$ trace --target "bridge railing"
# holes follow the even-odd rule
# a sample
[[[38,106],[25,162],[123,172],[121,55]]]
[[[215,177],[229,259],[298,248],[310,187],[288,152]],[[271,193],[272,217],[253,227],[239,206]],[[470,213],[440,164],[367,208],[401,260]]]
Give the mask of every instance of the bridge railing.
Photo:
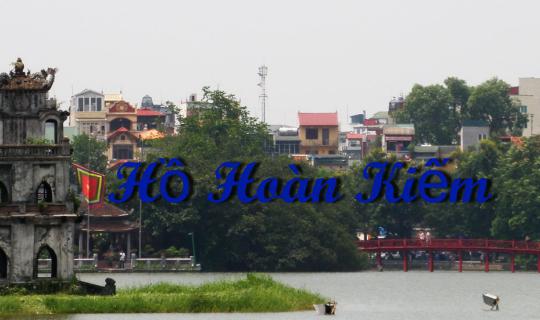
[[[373,240],[362,240],[358,241],[359,248],[366,250],[372,250],[380,248],[384,248],[388,250],[419,249],[429,249],[431,248],[441,250],[465,250],[469,249],[474,250],[512,250],[534,252],[540,253],[540,242],[536,241],[495,240],[481,239],[429,239],[425,240],[417,239],[377,239]]]

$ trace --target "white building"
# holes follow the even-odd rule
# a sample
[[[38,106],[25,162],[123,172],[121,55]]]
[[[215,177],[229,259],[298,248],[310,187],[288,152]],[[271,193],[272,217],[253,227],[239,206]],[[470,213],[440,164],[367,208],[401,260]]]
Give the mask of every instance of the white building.
[[[76,127],[77,134],[85,133],[94,136],[99,139],[105,139],[106,133],[106,118],[105,97],[103,94],[96,91],[86,89],[79,93],[72,96],[70,106],[70,125]]]
[[[510,93],[511,97],[518,100],[522,106],[520,111],[528,116],[528,122],[526,127],[523,131],[523,136],[527,137],[533,135],[540,134],[540,78],[529,77],[527,78],[519,78],[519,87],[512,87]]]

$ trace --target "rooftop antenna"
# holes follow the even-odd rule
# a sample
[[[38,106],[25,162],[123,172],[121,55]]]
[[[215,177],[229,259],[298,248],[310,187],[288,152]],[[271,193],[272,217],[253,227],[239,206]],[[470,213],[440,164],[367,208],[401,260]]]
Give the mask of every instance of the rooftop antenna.
[[[260,98],[261,108],[261,118],[262,122],[265,122],[266,102],[267,97],[266,90],[266,78],[268,73],[268,69],[265,65],[261,65],[259,69],[258,75],[260,76],[260,81],[258,84],[259,87],[261,87],[261,93],[259,97]]]

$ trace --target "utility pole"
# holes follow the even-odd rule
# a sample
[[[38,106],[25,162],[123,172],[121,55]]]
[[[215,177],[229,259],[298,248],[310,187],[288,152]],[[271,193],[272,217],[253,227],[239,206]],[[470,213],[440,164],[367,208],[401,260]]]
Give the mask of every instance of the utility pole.
[[[266,101],[267,97],[266,90],[266,78],[268,73],[268,69],[265,65],[261,65],[259,69],[258,75],[260,76],[260,81],[258,85],[261,89],[261,93],[259,97],[260,98],[261,108],[261,121],[264,122],[266,121],[265,117],[266,107]]]

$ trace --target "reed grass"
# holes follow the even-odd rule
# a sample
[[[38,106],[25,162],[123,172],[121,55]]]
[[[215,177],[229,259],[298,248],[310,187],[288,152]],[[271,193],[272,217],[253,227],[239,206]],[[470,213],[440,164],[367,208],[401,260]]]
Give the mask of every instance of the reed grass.
[[[313,304],[321,303],[325,300],[319,295],[300,289],[293,288],[275,281],[268,276],[249,274],[245,279],[234,281],[219,281],[196,286],[162,283],[124,289],[119,290],[116,296],[83,296],[64,294],[38,295],[14,295],[0,296],[0,316],[7,315],[99,313],[155,313],[248,312],[281,312],[306,310],[311,309]]]

